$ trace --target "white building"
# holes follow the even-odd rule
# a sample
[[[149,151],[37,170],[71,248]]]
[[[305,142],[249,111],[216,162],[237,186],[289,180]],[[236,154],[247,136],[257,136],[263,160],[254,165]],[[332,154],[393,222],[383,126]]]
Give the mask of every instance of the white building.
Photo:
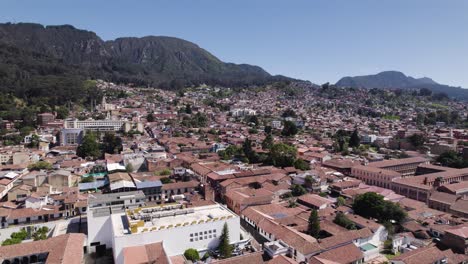
[[[243,108],[239,108],[231,110],[231,113],[233,117],[237,117],[250,116],[256,115],[256,111],[251,109]]]
[[[240,221],[239,216],[223,206],[216,204],[192,208],[185,208],[180,204],[173,204],[124,210],[126,206],[120,200],[120,206],[112,205],[109,211],[109,206],[99,207],[90,207],[88,215],[88,244],[92,252],[94,246],[105,245],[113,249],[115,262],[119,264],[124,262],[123,252],[124,248],[149,244],[164,241],[164,247],[168,256],[182,255],[187,248],[194,248],[203,253],[218,246],[224,223],[228,226],[231,244],[241,244],[240,237]],[[120,193],[112,194],[114,199],[118,198],[127,197],[127,204],[134,199],[128,198],[137,192],[124,194]],[[111,204],[116,204],[105,197]]]
[[[64,128],[74,128],[90,130],[109,131],[117,131],[122,130],[123,127],[125,123],[125,121],[119,120],[91,120],[93,119],[87,120],[69,119],[64,121]]]

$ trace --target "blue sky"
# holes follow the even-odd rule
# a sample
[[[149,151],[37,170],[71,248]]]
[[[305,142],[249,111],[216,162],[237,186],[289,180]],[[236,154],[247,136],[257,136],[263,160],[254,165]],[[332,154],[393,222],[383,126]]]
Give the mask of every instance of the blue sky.
[[[269,72],[309,80],[316,83],[335,82],[342,76],[371,74],[386,70],[399,70],[414,77],[428,76],[441,83],[468,88],[468,1],[462,0],[287,0],[164,0],[114,1],[82,0],[77,1],[55,0],[1,0],[0,5],[0,22],[35,22],[49,25],[70,24],[76,27],[93,31],[106,40],[124,36],[164,35],[183,38],[196,43],[224,61],[259,65]]]

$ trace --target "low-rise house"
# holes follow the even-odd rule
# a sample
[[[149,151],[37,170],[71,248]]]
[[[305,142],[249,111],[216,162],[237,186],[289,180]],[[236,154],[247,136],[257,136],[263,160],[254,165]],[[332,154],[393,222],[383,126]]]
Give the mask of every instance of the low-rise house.
[[[468,226],[464,225],[462,226],[456,227],[452,229],[446,229],[445,234],[442,239],[442,243],[448,247],[459,253],[464,254],[468,254]]]
[[[238,214],[246,208],[246,207],[255,205],[270,204],[274,198],[272,192],[264,188],[256,189],[245,187],[246,188],[241,188],[230,190],[226,193],[225,198],[226,203],[229,208]]]
[[[3,263],[21,263],[36,263],[79,264],[83,263],[85,238],[85,234],[66,234],[64,235],[56,236],[48,239],[0,247],[0,259],[2,259]]]
[[[330,206],[334,203],[333,201],[315,194],[306,194],[299,197],[298,196],[297,202],[307,207],[312,209],[319,210],[324,209]]]
[[[58,191],[62,190],[65,187],[71,187],[72,185],[72,175],[70,171],[62,170],[55,170],[57,171],[53,171],[48,174],[47,179],[48,184],[52,186],[53,190]]]

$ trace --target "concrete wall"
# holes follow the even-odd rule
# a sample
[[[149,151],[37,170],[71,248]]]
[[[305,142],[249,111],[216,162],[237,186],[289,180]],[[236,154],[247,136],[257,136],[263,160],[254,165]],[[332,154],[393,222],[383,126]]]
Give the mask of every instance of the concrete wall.
[[[164,246],[168,255],[171,256],[183,254],[186,249],[190,248],[194,248],[201,252],[217,247],[219,242],[218,239],[222,232],[224,223],[227,223],[229,231],[230,242],[235,243],[240,241],[240,217],[235,217],[229,219],[206,223],[186,226],[176,227],[169,229],[119,236],[114,237],[113,249],[114,257],[116,264],[123,264],[123,249],[126,247],[143,245],[158,242],[164,241]],[[216,238],[206,239],[190,242],[191,237],[189,235],[198,232],[203,232],[210,230],[216,230]]]

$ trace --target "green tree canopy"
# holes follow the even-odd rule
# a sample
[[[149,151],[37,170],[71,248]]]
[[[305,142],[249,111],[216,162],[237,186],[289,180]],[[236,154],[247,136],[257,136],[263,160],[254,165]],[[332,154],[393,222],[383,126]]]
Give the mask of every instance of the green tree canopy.
[[[352,230],[356,229],[356,227],[354,223],[343,213],[342,212],[338,212],[335,217],[333,221],[336,224],[348,229],[348,230]]]
[[[423,146],[426,140],[426,138],[421,134],[414,134],[410,136],[409,135],[408,140],[413,146],[417,148]]]
[[[296,160],[293,165],[294,165],[295,168],[303,171],[310,170],[310,166],[308,162],[302,159],[296,159]]]
[[[288,167],[293,166],[296,159],[297,151],[295,147],[293,146],[282,143],[277,143],[272,146],[270,150],[270,158],[273,165],[279,167]]]
[[[101,148],[104,153],[113,154],[119,154],[123,149],[122,143],[122,139],[113,133],[106,132],[103,138],[103,144],[102,142]]]
[[[45,161],[38,161],[38,162],[31,164],[28,167],[28,169],[32,171],[35,170],[52,170],[52,164],[49,163]]]
[[[273,137],[271,134],[267,134],[265,138],[262,142],[262,149],[267,150],[265,149],[269,149],[273,146],[274,142]]]
[[[308,220],[308,228],[307,230],[309,235],[314,236],[312,237],[318,238],[320,233],[320,221],[319,219],[317,210],[313,209],[315,210],[312,210]]]
[[[360,137],[356,128],[351,135],[350,139],[349,140],[349,146],[353,148],[355,148],[359,147],[360,143]]]
[[[219,244],[218,248],[221,256],[223,258],[229,258],[232,254],[233,246],[230,244],[229,231],[227,223],[225,223],[221,234],[219,238]]]
[[[369,218],[374,218],[382,222],[392,220],[399,222],[403,221],[406,217],[406,212],[398,205],[394,203],[389,201],[385,201],[383,196],[372,192],[368,192],[363,194],[358,195],[355,199],[352,207],[355,213],[364,217]]]
[[[438,156],[436,160],[437,162],[441,163],[441,165],[454,168],[464,168],[468,167],[468,161],[463,159],[461,155],[456,152],[451,150],[443,153]]]
[[[291,184],[290,190],[291,188],[291,192],[293,196],[300,196],[307,193],[307,190],[301,185],[297,184],[293,184],[292,186]]]
[[[154,122],[155,120],[153,112],[149,113],[148,114],[146,117],[146,120],[149,122]]]
[[[298,133],[298,129],[294,122],[290,121],[284,121],[283,124],[282,135],[288,137],[296,135]]]
[[[77,149],[77,155],[83,158],[87,158],[96,159],[100,158],[102,155],[96,134],[92,132],[87,132],[83,139],[82,144],[79,145]]]
[[[197,250],[192,248],[190,248],[186,250],[185,249],[184,256],[187,260],[189,260],[193,262],[200,260],[200,258],[199,254]]]

